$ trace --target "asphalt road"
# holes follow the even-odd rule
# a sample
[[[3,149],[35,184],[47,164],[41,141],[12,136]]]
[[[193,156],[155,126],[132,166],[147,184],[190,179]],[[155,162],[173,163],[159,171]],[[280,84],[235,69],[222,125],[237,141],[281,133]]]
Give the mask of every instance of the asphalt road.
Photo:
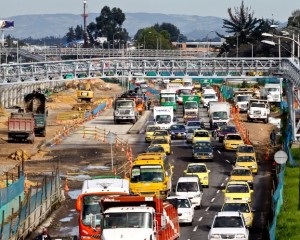
[[[211,171],[209,188],[204,188],[203,205],[201,209],[195,211],[194,221],[192,226],[181,226],[181,240],[195,239],[207,239],[208,232],[209,230],[207,226],[211,225],[214,215],[222,207],[224,196],[221,190],[224,188],[229,177],[228,175],[232,169],[235,153],[223,150],[222,145],[213,139],[212,144],[214,148],[214,160],[206,163],[208,167]],[[65,139],[61,144],[53,148],[56,158],[60,159],[62,171],[78,171],[84,167],[87,175],[89,169],[94,169],[95,164],[100,162],[100,159],[106,159],[106,162],[110,163],[110,151],[103,152],[103,145],[96,143],[92,135],[82,140],[82,136],[74,134]],[[267,228],[270,211],[272,181],[271,176],[271,165],[261,159],[259,166],[259,173],[255,176],[254,189],[254,194],[252,202],[253,209],[255,209],[254,225],[250,232],[250,240],[268,240]],[[80,191],[82,182],[78,181],[73,181],[77,183],[72,185],[67,197],[67,201],[63,203],[61,208],[53,214],[49,221],[49,233],[54,237],[60,237],[74,235],[78,234],[77,215],[75,208],[75,200]],[[146,150],[148,146],[144,141],[144,133],[127,135],[126,133],[132,125],[126,124],[114,125],[112,115],[112,110],[110,109],[97,118],[87,123],[87,126],[95,126],[104,127],[109,131],[115,132],[131,143],[134,156]],[[183,169],[185,169],[188,163],[193,162],[191,145],[182,140],[172,140],[172,153],[169,157],[170,161],[174,166],[174,171],[173,184],[175,185],[178,178],[183,175]],[[208,121],[206,109],[201,108],[200,116],[204,119],[208,128]],[[182,116],[182,110],[180,107],[177,113],[178,117]],[[80,157],[80,161],[71,161]],[[98,156],[102,150],[102,156]]]

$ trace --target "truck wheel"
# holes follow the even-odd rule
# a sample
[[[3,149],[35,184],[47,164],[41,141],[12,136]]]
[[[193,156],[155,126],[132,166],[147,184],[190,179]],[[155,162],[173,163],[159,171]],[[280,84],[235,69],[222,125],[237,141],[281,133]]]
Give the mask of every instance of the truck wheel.
[[[46,137],[46,131],[44,130],[40,132],[40,136],[42,137]]]
[[[132,122],[132,124],[135,124],[137,120],[138,119],[133,119]]]
[[[262,121],[266,124],[268,123],[268,118],[267,118]]]

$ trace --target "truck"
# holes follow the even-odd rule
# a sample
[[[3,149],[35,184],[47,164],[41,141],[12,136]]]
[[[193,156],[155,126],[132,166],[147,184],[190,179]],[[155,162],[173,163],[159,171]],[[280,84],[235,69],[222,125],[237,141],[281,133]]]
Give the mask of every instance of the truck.
[[[230,104],[227,102],[214,102],[210,104],[209,113],[209,118],[210,128],[213,129],[213,127],[216,123],[218,126],[227,125],[230,120]]]
[[[139,113],[136,109],[136,103],[134,98],[117,98],[114,103],[114,123],[117,124],[121,122],[132,122],[133,124],[137,121],[139,117]]]
[[[33,113],[26,113],[28,114],[22,113],[11,113],[11,115],[8,119],[8,142],[12,142],[27,141],[30,143],[34,143],[35,136],[34,132],[35,126],[34,117]]]
[[[148,196],[152,196],[154,195],[162,197],[164,199],[168,197],[171,192],[173,171],[172,172],[172,167],[168,161],[165,153],[144,153],[138,155],[133,164],[131,168],[130,179],[130,189],[131,193],[139,195]]]
[[[48,111],[46,107],[46,99],[45,95],[40,93],[36,91],[31,92],[33,93],[27,94],[24,98],[24,112],[27,113],[33,113],[34,117],[35,127],[34,129],[35,135],[40,135],[38,136],[45,137],[46,135],[46,131],[47,121]]]
[[[103,210],[103,214],[101,216],[101,226],[100,230],[101,240],[133,240],[172,240],[179,239],[180,235],[179,221],[178,217],[177,204],[176,198],[174,201],[170,200],[165,202],[160,198],[155,196],[148,197],[140,196],[121,196],[119,197],[108,197],[101,199],[100,205]],[[95,221],[92,221],[92,227],[95,227]]]
[[[201,96],[201,100],[204,108],[205,107],[206,108],[207,107],[209,102],[212,101],[218,101],[218,97],[216,93],[213,89],[207,88],[209,89],[204,89],[204,90]]]
[[[77,198],[76,203],[76,209],[78,213],[79,239],[100,239],[100,234],[95,234],[95,229],[100,230],[100,218],[99,213],[102,213],[99,202],[102,197],[113,196],[129,195],[130,192],[129,187],[129,181],[125,179],[118,178],[115,176],[104,176],[97,179],[84,180],[81,192]],[[91,227],[91,221],[94,217],[94,228]]]
[[[183,114],[184,122],[186,123],[187,121],[194,120],[198,120],[199,118],[199,111],[200,97],[197,95],[184,95],[182,96],[183,104]]]
[[[171,125],[176,124],[177,122],[175,115],[174,117],[173,107],[171,106],[154,106],[153,110],[154,118],[154,124],[160,127],[160,129],[169,129]]]
[[[282,81],[279,82],[281,83],[271,83],[265,84],[265,86],[264,87],[260,89],[260,98],[263,99],[268,100],[269,103],[279,103],[281,102],[282,90]]]
[[[177,109],[176,95],[176,91],[172,90],[161,90],[159,97],[160,105],[161,106],[172,106],[173,110],[176,111]]]
[[[247,121],[250,122],[254,121],[255,120],[260,120],[264,122],[264,123],[268,123],[268,119],[270,112],[270,108],[267,100],[263,100],[251,99],[249,101],[249,107],[247,113]]]
[[[256,93],[252,90],[244,89],[239,89],[238,91],[234,91],[234,105],[238,108],[239,112],[246,112],[248,109],[248,105],[249,101],[255,94]]]

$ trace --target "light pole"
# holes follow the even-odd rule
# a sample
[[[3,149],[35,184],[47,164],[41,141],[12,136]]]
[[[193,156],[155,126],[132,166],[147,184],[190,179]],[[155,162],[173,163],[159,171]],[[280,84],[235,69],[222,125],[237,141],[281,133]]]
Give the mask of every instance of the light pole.
[[[207,46],[207,54],[206,55],[208,56],[209,49],[210,45],[209,46],[208,38],[210,33],[214,32],[216,31],[211,31],[207,34],[206,38]]]
[[[13,44],[16,44],[17,48],[17,63],[19,63],[19,50],[18,41],[13,41]]]
[[[146,43],[145,39],[147,34],[150,34],[152,32],[147,32],[146,34],[145,32],[144,39],[144,48],[145,50]]]

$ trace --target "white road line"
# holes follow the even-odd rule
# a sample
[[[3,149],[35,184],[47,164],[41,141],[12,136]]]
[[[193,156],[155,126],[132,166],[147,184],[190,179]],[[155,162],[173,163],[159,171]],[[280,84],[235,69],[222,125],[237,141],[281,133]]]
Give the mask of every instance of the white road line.
[[[198,221],[200,221],[198,222],[202,221],[203,217],[200,217]]]
[[[224,183],[222,183],[221,186],[222,188],[224,185]]]
[[[228,178],[228,177],[226,177],[225,179],[227,182]]]
[[[217,195],[220,191],[221,190],[217,190],[216,194],[217,192]]]
[[[204,210],[207,211],[208,211],[210,207],[208,207]]]
[[[218,149],[217,151],[221,156],[221,153]]]
[[[230,161],[226,159],[225,161],[228,163],[230,163]]]
[[[194,227],[193,231],[195,232],[197,230],[198,226],[198,225]]]
[[[212,197],[211,202],[214,202],[215,198],[213,198]]]

